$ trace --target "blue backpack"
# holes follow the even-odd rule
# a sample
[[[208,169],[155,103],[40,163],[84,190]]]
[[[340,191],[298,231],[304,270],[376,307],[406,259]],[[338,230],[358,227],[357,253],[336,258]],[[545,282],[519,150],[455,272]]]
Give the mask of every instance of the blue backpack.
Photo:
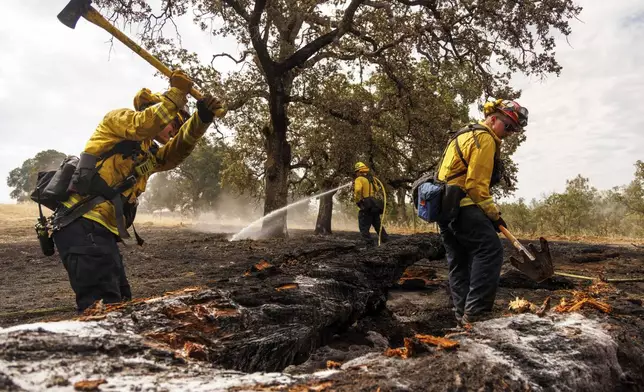
[[[445,184],[438,184],[431,182],[422,183],[418,188],[418,194],[417,215],[422,219],[428,222],[435,222],[439,220],[441,214],[443,197],[445,189]]]
[[[417,214],[418,217],[430,223],[437,222],[441,216],[443,197],[445,193],[445,182],[435,180],[433,175],[429,174],[422,177],[412,184],[412,197]]]
[[[456,186],[447,186],[446,182],[466,174],[468,168],[468,164],[458,143],[457,137],[466,132],[473,132],[477,130],[483,130],[489,133],[490,131],[484,126],[477,124],[469,124],[452,135],[447,144],[437,167],[440,168],[447,149],[452,141],[455,141],[455,149],[465,168],[461,171],[451,175],[444,181],[439,180],[432,174],[425,174],[412,184],[412,198],[419,218],[431,223],[441,220],[447,220],[454,219],[458,211],[458,207],[461,199],[465,196],[465,192]],[[497,165],[498,158],[495,153],[495,159],[494,170],[497,171]],[[475,134],[474,139],[477,146],[479,146],[478,139]]]

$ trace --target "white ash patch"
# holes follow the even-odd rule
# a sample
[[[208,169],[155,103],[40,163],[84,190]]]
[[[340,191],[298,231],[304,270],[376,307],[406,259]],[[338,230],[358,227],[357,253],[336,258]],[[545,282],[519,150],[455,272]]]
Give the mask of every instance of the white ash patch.
[[[54,333],[73,335],[81,337],[98,337],[110,334],[114,333],[113,332],[102,327],[101,323],[93,321],[84,322],[82,321],[61,321],[57,322],[41,322],[28,324],[18,325],[6,328],[0,328],[0,334],[6,334],[19,331],[44,331]]]

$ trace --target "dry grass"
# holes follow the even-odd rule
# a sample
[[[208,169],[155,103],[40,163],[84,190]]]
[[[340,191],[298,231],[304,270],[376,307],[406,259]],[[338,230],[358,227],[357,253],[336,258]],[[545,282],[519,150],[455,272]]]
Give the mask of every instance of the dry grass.
[[[38,216],[38,209],[35,203],[30,202],[19,204],[0,204],[0,242],[10,242],[26,240],[35,240],[34,225]],[[200,223],[199,219],[192,219],[188,217],[148,214],[150,213],[137,213],[136,224],[143,226],[184,227],[196,225]],[[562,241],[626,245],[631,244],[644,245],[644,239],[640,238],[584,236],[585,235],[568,236],[543,234],[550,241]],[[435,233],[439,231],[437,225],[417,221],[416,226],[385,221],[384,224],[387,231],[394,234]],[[334,230],[344,230],[357,231],[357,221],[345,221],[341,219],[334,220],[333,225]],[[517,237],[524,239],[538,239],[539,235],[513,232]],[[310,229],[309,222],[299,225],[289,222],[289,228]],[[51,215],[51,211],[43,207],[43,213],[47,216]]]
[[[416,233],[439,233],[438,225],[434,224],[423,223],[417,222],[416,226],[398,223],[389,223],[385,222],[384,224],[386,229],[388,233],[408,235]]]
[[[644,246],[644,239],[635,237],[611,236],[576,235],[556,235],[542,235],[549,240],[558,241],[581,242],[595,244],[607,244],[624,245],[635,244],[640,246]],[[537,238],[539,236],[534,236],[533,238]]]
[[[34,226],[39,215],[37,204],[28,201],[28,203],[12,204],[0,204],[0,243],[6,243],[22,241],[36,240]],[[137,215],[136,223],[146,226],[180,227],[192,225],[193,222],[189,219],[185,219],[170,217],[164,217],[154,216],[150,214],[141,213]],[[53,212],[43,207],[43,212],[45,216],[50,216]]]
[[[135,224],[142,225],[154,226],[173,227],[181,227],[193,225],[196,221],[190,218],[184,217],[162,216],[157,215],[148,213],[137,213],[136,217]]]
[[[0,242],[4,243],[27,240],[36,240],[34,226],[38,216],[38,209],[36,203],[31,203],[13,204],[0,204]],[[51,212],[44,208],[43,214],[47,215]]]
[[[551,241],[557,241],[580,242],[595,244],[603,244],[626,245],[634,244],[640,246],[644,246],[644,239],[636,237],[610,236],[576,235],[568,235],[568,236],[545,233],[524,233],[520,231],[512,229],[510,224],[510,229],[515,236],[521,239],[536,240],[542,236]],[[385,222],[385,226],[388,232],[395,234],[403,234],[407,235],[417,233],[439,233],[438,225],[418,221],[415,227],[408,224]]]

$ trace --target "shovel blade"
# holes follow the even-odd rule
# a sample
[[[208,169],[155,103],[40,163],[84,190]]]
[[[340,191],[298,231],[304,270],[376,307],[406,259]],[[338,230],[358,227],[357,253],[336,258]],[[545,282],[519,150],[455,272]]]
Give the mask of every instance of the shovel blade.
[[[530,251],[535,260],[532,260],[526,252],[520,251],[523,260],[518,260],[511,256],[510,261],[513,266],[530,278],[540,283],[554,275],[554,268],[548,242],[542,236],[540,239],[541,249],[537,250],[532,244],[529,244]]]

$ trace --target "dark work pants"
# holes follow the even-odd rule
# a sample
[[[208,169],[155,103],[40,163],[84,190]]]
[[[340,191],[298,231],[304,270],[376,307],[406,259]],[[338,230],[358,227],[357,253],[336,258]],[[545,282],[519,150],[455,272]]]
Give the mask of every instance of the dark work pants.
[[[359,210],[358,220],[359,228],[361,234],[367,245],[372,246],[374,245],[374,241],[370,234],[370,229],[372,225],[375,230],[377,236],[381,226],[381,218],[379,213],[373,212],[365,210]],[[381,234],[381,242],[386,242],[388,239],[388,234],[383,226]]]
[[[448,228],[448,222],[439,222],[441,234],[446,250],[446,254],[449,270],[449,282],[457,319],[465,315],[472,321],[486,313],[492,310],[498,286],[503,258],[503,250],[501,242],[491,222],[483,212],[476,206],[461,207],[458,218]]]
[[[113,303],[131,299],[131,293],[129,284],[127,280],[121,254],[117,245],[117,236],[98,223],[84,218],[80,218],[53,234],[54,241],[68,274],[71,286],[76,295],[77,310],[82,311],[98,300],[102,299],[104,303]]]

